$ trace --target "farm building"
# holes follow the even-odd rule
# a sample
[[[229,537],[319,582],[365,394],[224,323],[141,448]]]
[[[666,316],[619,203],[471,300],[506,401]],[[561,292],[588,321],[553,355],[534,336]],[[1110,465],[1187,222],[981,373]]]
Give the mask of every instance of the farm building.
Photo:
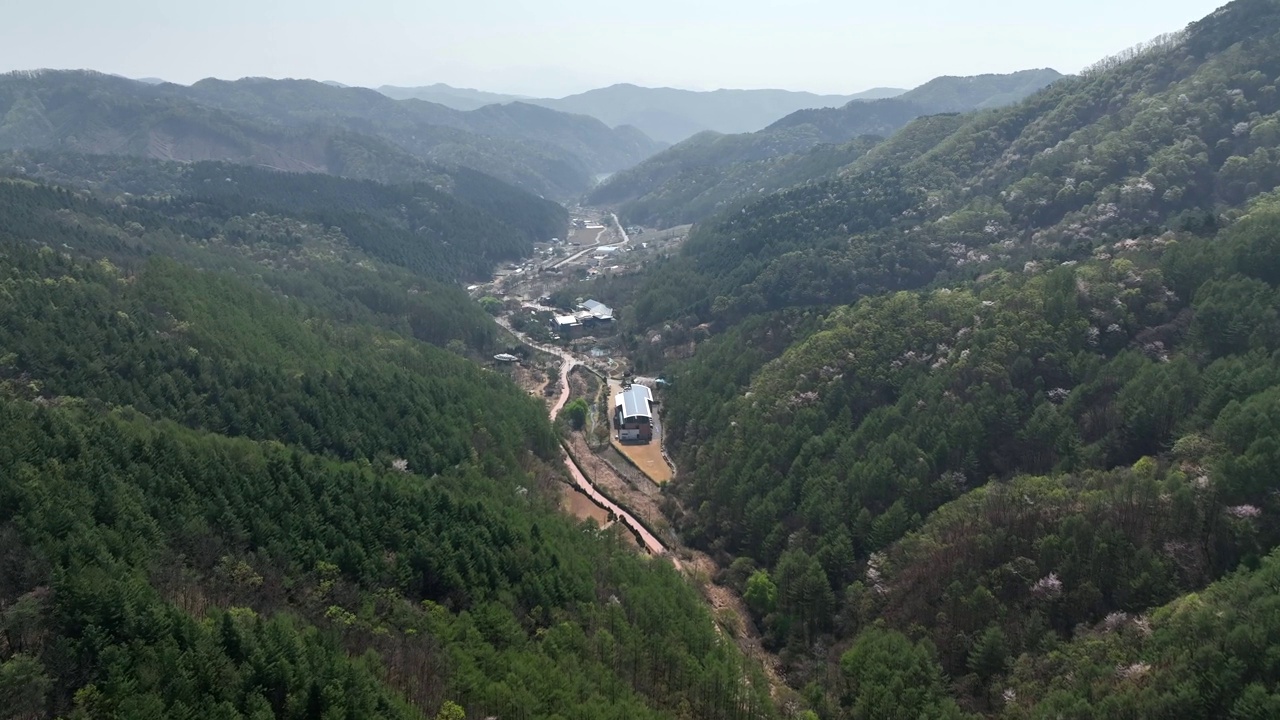
[[[653,437],[652,414],[652,395],[650,389],[642,385],[631,385],[615,396],[615,426],[618,431],[618,440],[627,441],[649,442]]]
[[[551,329],[561,334],[566,337],[580,330],[583,326],[577,315],[556,315],[551,322]]]
[[[587,300],[578,305],[580,312],[577,314],[585,319],[589,318],[589,322],[611,322],[614,318],[614,312],[612,308],[594,300]]]

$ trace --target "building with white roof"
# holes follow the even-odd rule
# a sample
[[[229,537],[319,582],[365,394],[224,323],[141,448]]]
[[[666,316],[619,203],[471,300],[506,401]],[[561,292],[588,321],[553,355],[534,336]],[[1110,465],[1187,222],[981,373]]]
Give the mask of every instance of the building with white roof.
[[[615,396],[615,423],[620,441],[650,442],[653,436],[652,393],[648,387],[633,384]]]

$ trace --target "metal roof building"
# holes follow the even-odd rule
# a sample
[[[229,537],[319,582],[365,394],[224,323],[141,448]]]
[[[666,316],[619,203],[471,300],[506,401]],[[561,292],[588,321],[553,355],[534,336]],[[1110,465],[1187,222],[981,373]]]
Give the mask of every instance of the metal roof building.
[[[652,395],[650,389],[642,385],[632,385],[615,397],[615,406],[620,418],[624,421],[629,419],[640,418],[648,419],[652,417]]]
[[[579,308],[589,313],[596,321],[609,321],[613,320],[613,309],[595,300],[587,300],[579,305]]]

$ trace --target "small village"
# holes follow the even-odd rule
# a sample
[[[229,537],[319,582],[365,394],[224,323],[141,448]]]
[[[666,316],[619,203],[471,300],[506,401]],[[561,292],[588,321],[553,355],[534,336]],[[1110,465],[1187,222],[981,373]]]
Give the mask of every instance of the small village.
[[[619,275],[635,271],[646,262],[675,251],[687,234],[687,227],[657,232],[638,227],[622,227],[615,217],[581,210],[572,220],[565,239],[556,238],[536,245],[533,257],[522,263],[510,264],[497,271],[492,282],[468,287],[470,294],[493,312],[498,322],[522,342],[493,357],[493,369],[506,373],[532,394],[545,398],[555,418],[565,404],[581,399],[587,408],[581,429],[569,433],[566,447],[574,465],[582,465],[593,486],[635,515],[634,523],[650,529],[668,547],[674,536],[658,508],[663,498],[663,488],[676,471],[664,450],[660,416],[662,378],[636,377],[618,341],[619,311],[590,296],[565,299],[563,289],[602,274]],[[591,518],[604,528],[617,522],[632,523],[581,488],[566,488],[564,508],[583,519]]]

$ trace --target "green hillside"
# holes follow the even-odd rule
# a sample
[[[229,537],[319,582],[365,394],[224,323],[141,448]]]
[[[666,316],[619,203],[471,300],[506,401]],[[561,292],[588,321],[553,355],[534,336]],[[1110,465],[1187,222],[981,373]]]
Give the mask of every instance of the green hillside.
[[[660,227],[699,221],[750,202],[760,196],[804,183],[830,178],[865,153],[872,137],[889,137],[918,117],[1008,105],[1022,99],[1063,76],[1051,70],[1032,70],[1006,75],[938,78],[900,96],[872,101],[852,101],[841,107],[798,110],[756,133],[733,135],[699,135],[664,151],[634,167],[616,175],[587,195],[591,203],[615,206],[626,221]]]
[[[1085,260],[1099,246],[1165,229],[1193,229],[1219,222],[1217,215],[1280,183],[1271,155],[1280,147],[1280,136],[1271,131],[1280,107],[1269,78],[1280,75],[1280,43],[1262,33],[1240,43],[1219,26],[1249,12],[1270,13],[1273,5],[1232,4],[1233,12],[1211,17],[1124,60],[1061,81],[1016,106],[955,117],[921,119],[858,159],[839,177],[769,196],[737,212],[700,224],[670,273],[653,273],[653,291],[637,297],[641,326],[675,316],[665,311],[648,313],[647,302],[690,312],[705,321],[791,305],[846,303],[870,292],[921,285],[937,278],[970,278],[999,267],[1020,269],[1027,260]],[[788,278],[800,268],[828,268],[853,263],[850,272],[828,270],[829,278],[806,277],[799,291]],[[692,271],[700,280],[666,282]],[[885,198],[869,205],[866,196]]]
[[[1075,628],[1173,601],[1278,545],[1270,418],[1280,370],[1272,248],[1280,223],[1277,201],[1270,198],[1225,231],[1199,236],[1186,232],[1110,245],[1108,256],[1049,271],[994,273],[970,289],[888,293],[830,313],[816,330],[755,371],[750,363],[768,359],[767,349],[729,364],[746,385],[699,383],[721,360],[715,351],[674,370],[665,423],[682,469],[681,495],[698,512],[683,519],[692,541],[768,571],[782,602],[759,616],[776,646],[796,649],[827,635],[849,637],[875,622],[928,638],[964,707],[990,712],[1013,659],[1039,666],[1044,649],[1073,638]]]
[[[28,152],[0,156],[0,168],[17,175],[91,188],[101,193],[134,198],[135,205],[155,211],[155,217],[143,219],[143,224],[171,223],[173,218],[251,223],[259,213],[287,216],[300,223],[310,222],[338,230],[356,248],[381,261],[445,282],[487,278],[496,264],[528,256],[534,243],[562,234],[568,222],[566,211],[559,205],[521,192],[487,176],[466,169],[440,170],[427,182],[391,186],[318,174],[289,175],[225,162],[167,163],[124,157]],[[217,225],[199,230],[207,237],[223,230]],[[150,205],[137,200],[150,197]]]
[[[718,580],[741,591],[792,685],[803,691],[820,717],[1270,717],[1280,690],[1280,675],[1265,649],[1273,646],[1274,552],[1280,544],[1272,419],[1280,377],[1276,245],[1280,230],[1277,165],[1280,67],[1280,2],[1239,0],[1197,23],[1068,78],[1011,107],[921,119],[863,153],[829,179],[765,197],[700,224],[677,255],[630,278],[598,280],[584,290],[615,305],[640,373],[662,372],[670,384],[662,397],[667,443],[680,470],[669,511],[688,538],[729,567]]]
[[[560,513],[556,441],[542,405],[505,378],[413,337],[436,334],[458,321],[462,336],[429,338],[466,354],[493,342],[466,325],[481,312],[459,292],[386,262],[341,229],[313,222],[303,199],[330,179],[262,173],[274,212],[252,204],[236,193],[104,200],[23,180],[0,180],[0,353],[0,652],[0,684],[8,713],[17,717],[453,717],[453,702],[471,716],[591,718],[772,717],[766,693],[716,627],[694,589],[667,565],[637,556],[612,535],[576,525]],[[378,192],[370,188],[364,199],[376,220]],[[253,170],[231,180],[247,192]]]

